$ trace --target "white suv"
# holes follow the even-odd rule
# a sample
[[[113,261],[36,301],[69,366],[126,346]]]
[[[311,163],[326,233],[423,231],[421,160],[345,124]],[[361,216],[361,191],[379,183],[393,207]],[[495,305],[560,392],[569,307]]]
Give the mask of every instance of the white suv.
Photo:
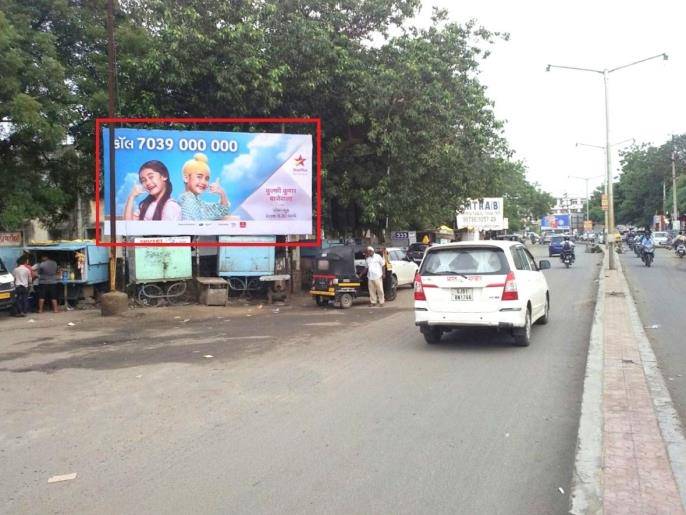
[[[525,246],[517,242],[490,241],[467,241],[433,246],[427,250],[415,280],[415,325],[419,327],[427,343],[436,343],[441,340],[442,333],[458,327],[494,327],[512,332],[516,345],[527,346],[530,342],[532,324],[537,321],[543,325],[549,320],[550,296],[547,282],[541,270],[550,268],[550,262],[544,259],[538,264]]]

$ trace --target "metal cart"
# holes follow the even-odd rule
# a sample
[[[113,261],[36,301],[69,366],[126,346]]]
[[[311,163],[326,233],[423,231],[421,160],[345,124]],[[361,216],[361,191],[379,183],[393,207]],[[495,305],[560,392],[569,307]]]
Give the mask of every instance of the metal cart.
[[[191,247],[158,246],[149,247],[132,247],[128,255],[129,285],[135,300],[139,305],[152,307],[168,304],[174,305],[188,303],[192,298],[189,287],[189,282],[192,277],[192,254]],[[163,245],[167,243],[190,243],[190,237],[146,237],[133,239],[135,243],[153,243]]]
[[[218,276],[226,278],[229,285],[229,290],[242,296],[266,295],[270,304],[273,300],[285,300],[288,296],[290,276],[287,272],[287,260],[285,258],[276,259],[276,248],[272,246],[220,247],[218,258]],[[245,243],[250,242],[261,242],[274,243],[277,239],[273,236],[220,236],[219,242]]]

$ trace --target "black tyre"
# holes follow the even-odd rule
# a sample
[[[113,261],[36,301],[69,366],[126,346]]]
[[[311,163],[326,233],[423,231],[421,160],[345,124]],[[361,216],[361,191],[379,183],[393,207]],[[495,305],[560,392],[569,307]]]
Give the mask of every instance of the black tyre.
[[[439,328],[434,327],[430,327],[421,331],[427,344],[435,344],[440,342],[442,336],[442,332]]]
[[[398,284],[398,280],[396,275],[394,273],[392,276],[392,283],[391,281],[392,288],[397,290]]]
[[[344,309],[350,308],[353,304],[353,296],[349,293],[342,293],[338,299],[338,303],[341,308]]]
[[[571,266],[571,263],[568,261],[565,261],[565,265],[567,269],[568,268]]]
[[[546,301],[544,315],[536,322],[541,325],[545,325],[549,322],[550,318],[550,312],[549,314],[550,306],[549,298],[547,297],[546,297]]]
[[[323,306],[327,304],[328,303],[328,299],[325,299],[323,296],[319,295],[315,295],[317,296],[314,296],[316,304],[319,306]]]
[[[531,321],[531,313],[529,309],[527,309],[524,328],[519,329],[513,334],[514,338],[514,345],[519,346],[525,347],[530,345],[531,331],[532,324]]]
[[[138,293],[136,298],[138,303],[143,306],[150,307],[155,307],[160,304],[165,295],[161,287],[155,284],[144,284],[139,287]]]
[[[390,290],[390,291],[384,293],[385,300],[392,301],[396,299],[397,295],[397,286],[393,285]]]
[[[170,304],[175,305],[186,304],[190,302],[190,292],[188,291],[187,284],[185,281],[175,283],[171,284],[167,290],[167,300]]]

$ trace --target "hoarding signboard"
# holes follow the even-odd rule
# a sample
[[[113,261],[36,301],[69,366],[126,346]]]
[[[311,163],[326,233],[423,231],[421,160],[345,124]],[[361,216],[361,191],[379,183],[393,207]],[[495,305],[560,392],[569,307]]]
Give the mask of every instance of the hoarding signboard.
[[[567,230],[571,229],[570,214],[552,214],[554,215],[549,215],[541,219],[541,230]]]
[[[469,200],[462,210],[457,212],[457,225],[458,229],[467,228],[472,228],[480,231],[489,230],[500,230],[505,229],[503,215],[503,197],[488,198]]]
[[[313,233],[312,170],[313,147],[311,135],[274,133],[250,133],[207,131],[157,130],[123,128],[115,130],[115,206],[109,206],[109,129],[102,129],[104,173],[104,234],[110,234],[109,217],[114,210],[117,222],[117,234],[123,236],[154,235],[284,235]]]
[[[605,211],[609,210],[608,209],[608,197],[606,194],[602,194],[601,197],[601,209]]]
[[[593,227],[593,222],[590,220],[585,220],[584,223],[584,231],[588,232],[592,231]]]

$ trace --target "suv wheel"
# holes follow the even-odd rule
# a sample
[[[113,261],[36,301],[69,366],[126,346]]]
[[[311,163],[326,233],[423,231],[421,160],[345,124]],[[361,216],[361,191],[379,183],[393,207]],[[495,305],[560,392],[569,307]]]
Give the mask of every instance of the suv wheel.
[[[428,327],[424,329],[423,328],[422,333],[427,344],[434,344],[440,342],[442,335],[442,330],[436,327]]]
[[[518,330],[514,334],[514,342],[516,346],[522,346],[522,347],[530,345],[531,329],[531,313],[529,308],[527,310],[524,327]]]
[[[550,319],[550,313],[549,315],[550,307],[549,297],[547,296],[546,296],[546,300],[544,313],[542,317],[538,320],[539,325],[544,325],[548,323]]]

